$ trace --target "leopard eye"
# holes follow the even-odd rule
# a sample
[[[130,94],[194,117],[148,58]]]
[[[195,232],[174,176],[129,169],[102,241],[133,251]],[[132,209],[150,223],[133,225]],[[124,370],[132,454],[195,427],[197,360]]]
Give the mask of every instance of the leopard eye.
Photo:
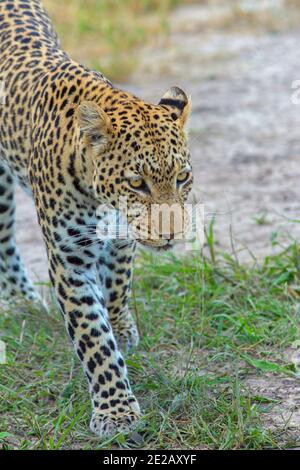
[[[143,178],[139,178],[137,179],[133,179],[129,180],[129,183],[132,188],[137,189],[141,189],[143,186],[145,182],[144,182]]]
[[[90,138],[90,143],[92,146],[96,146],[102,143],[103,141],[103,137],[100,135],[94,134],[96,135],[91,135]]]
[[[190,172],[188,171],[184,171],[177,176],[177,180],[178,184],[181,184],[187,181],[190,175]]]
[[[133,178],[128,180],[129,185],[133,190],[146,194],[150,194],[151,192],[146,182],[143,178]]]

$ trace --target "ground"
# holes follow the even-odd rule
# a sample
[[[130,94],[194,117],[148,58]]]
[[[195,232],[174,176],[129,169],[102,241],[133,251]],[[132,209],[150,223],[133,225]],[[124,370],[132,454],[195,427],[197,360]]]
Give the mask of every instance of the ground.
[[[300,411],[299,389],[299,302],[300,254],[296,243],[300,229],[299,221],[300,195],[298,158],[300,147],[298,128],[299,105],[291,104],[292,82],[299,79],[298,52],[300,32],[293,27],[299,10],[292,10],[294,2],[289,1],[283,16],[282,1],[256,2],[258,9],[249,11],[245,1],[233,10],[226,7],[195,4],[178,8],[170,15],[171,34],[158,38],[140,51],[140,65],[124,87],[151,101],[156,101],[171,84],[179,85],[192,95],[193,107],[189,130],[195,177],[194,197],[204,203],[207,240],[203,253],[194,253],[191,259],[174,257],[162,259],[141,255],[136,269],[133,305],[142,335],[141,347],[128,359],[131,376],[149,422],[146,433],[143,427],[132,436],[133,445],[152,448],[248,448],[293,447],[299,445]],[[5,447],[42,448],[95,448],[132,445],[121,436],[116,440],[101,444],[87,432],[89,408],[82,375],[65,342],[59,316],[54,309],[49,318],[40,317],[39,312],[29,306],[15,312],[5,311],[2,319],[5,339],[9,346],[9,368],[13,373],[4,372],[0,388],[5,399],[1,403],[0,412],[4,417],[3,440]],[[41,281],[47,280],[45,254],[31,201],[18,191],[18,237],[30,271]]]

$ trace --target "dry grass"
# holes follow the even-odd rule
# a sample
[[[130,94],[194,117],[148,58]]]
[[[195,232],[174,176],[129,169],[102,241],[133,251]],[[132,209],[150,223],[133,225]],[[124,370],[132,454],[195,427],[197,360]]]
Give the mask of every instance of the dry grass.
[[[167,20],[167,12],[180,2],[176,0],[63,0],[44,0],[44,4],[50,15],[60,36],[64,49],[77,61],[93,68],[101,70],[111,78],[121,80],[127,78],[135,65],[135,56],[133,52],[136,48],[155,37],[159,33],[168,31]]]

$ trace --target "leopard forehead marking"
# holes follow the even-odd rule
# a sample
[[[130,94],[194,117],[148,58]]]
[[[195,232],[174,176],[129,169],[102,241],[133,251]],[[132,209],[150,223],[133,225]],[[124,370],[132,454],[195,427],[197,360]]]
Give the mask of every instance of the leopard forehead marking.
[[[126,169],[139,173],[152,173],[153,178],[161,179],[166,178],[189,157],[187,149],[185,136],[183,132],[174,122],[167,112],[156,106],[146,105],[144,103],[134,101],[131,103],[120,103],[116,112],[116,118],[111,118],[115,124],[113,143],[111,150],[115,157],[120,157],[120,155]]]

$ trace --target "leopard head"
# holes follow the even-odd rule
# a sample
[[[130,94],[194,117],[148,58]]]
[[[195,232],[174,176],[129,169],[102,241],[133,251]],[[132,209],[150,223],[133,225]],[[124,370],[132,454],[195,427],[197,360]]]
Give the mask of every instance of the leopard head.
[[[190,111],[191,103],[184,91],[177,87],[172,87],[165,94],[157,105],[148,104],[131,95],[123,92],[114,97],[114,101],[105,105],[91,101],[80,103],[78,115],[79,125],[87,147],[89,156],[93,163],[93,186],[98,203],[105,203],[125,214],[128,225],[135,237],[141,244],[158,249],[167,249],[173,246],[176,240],[181,238],[188,223],[188,214],[184,207],[192,185],[193,177],[185,127]]]

